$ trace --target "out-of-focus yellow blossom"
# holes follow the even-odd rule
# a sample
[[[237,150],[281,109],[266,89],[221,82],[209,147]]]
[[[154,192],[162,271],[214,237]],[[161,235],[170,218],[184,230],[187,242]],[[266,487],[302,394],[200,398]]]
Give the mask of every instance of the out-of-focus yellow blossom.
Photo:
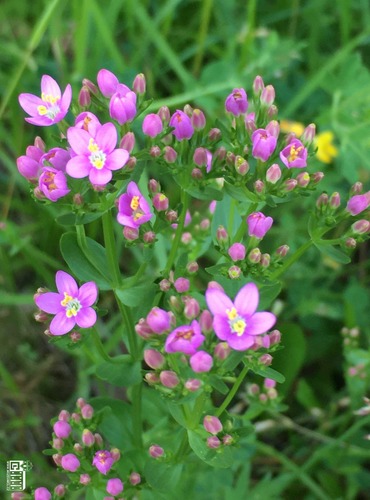
[[[325,131],[316,135],[314,140],[314,144],[318,149],[316,155],[317,159],[322,162],[328,164],[332,162],[334,157],[338,156],[338,151],[337,147],[333,144],[334,136],[333,131]]]
[[[338,148],[333,144],[334,136],[333,132],[328,130],[317,134],[314,139],[314,145],[317,149],[316,158],[320,161],[327,164],[331,163],[338,154]],[[303,123],[286,120],[280,120],[280,128],[281,132],[286,133],[294,133],[298,137],[302,136],[305,129]]]
[[[286,120],[281,120],[280,123],[280,128],[281,132],[286,133],[293,133],[298,137],[300,137],[303,133],[305,129],[304,125],[302,124],[303,123]]]

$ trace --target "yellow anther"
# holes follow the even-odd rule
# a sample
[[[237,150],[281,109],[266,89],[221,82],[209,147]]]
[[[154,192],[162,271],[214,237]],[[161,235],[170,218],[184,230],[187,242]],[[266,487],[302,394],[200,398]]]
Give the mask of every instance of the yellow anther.
[[[234,320],[237,317],[238,313],[237,315],[237,310],[234,308],[230,309],[229,308],[226,312],[227,315],[230,320]]]
[[[99,147],[96,143],[93,138],[90,138],[89,142],[88,149],[90,152],[97,152],[99,151]]]
[[[37,108],[39,115],[44,116],[47,112],[48,111],[46,107],[43,105],[38,106]]]
[[[133,210],[137,210],[137,209],[139,206],[139,196],[133,196],[133,197],[130,204],[130,208]]]

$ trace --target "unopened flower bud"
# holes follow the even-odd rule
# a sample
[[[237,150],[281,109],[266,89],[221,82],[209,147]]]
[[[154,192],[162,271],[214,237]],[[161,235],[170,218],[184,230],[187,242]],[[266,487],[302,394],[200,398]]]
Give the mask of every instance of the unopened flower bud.
[[[163,456],[164,454],[164,449],[158,445],[156,444],[152,444],[149,449],[149,453],[152,458],[159,458]]]
[[[219,343],[215,346],[214,353],[215,358],[222,360],[226,359],[229,355],[231,351],[231,349],[227,342],[222,342],[220,343]]]
[[[190,320],[195,318],[199,315],[200,311],[200,307],[198,302],[195,298],[191,297],[185,301],[184,314],[185,317]]]
[[[81,409],[81,414],[84,419],[91,419],[93,416],[94,412],[93,407],[89,404],[85,404]]]
[[[34,317],[35,321],[42,323],[45,323],[48,319],[49,318],[48,314],[41,310],[34,314]]]
[[[197,262],[196,261],[192,261],[187,264],[186,268],[188,272],[188,273],[193,274],[197,272],[199,268],[199,266]]]
[[[202,333],[208,333],[212,331],[212,329],[213,319],[211,314],[208,310],[204,310],[201,314],[199,319],[199,323],[201,328]]]
[[[61,450],[64,446],[64,442],[63,439],[59,438],[54,438],[53,440],[52,447],[57,450]]]
[[[276,184],[281,177],[282,173],[280,168],[279,165],[275,163],[276,164],[271,165],[267,171],[266,174],[266,181],[272,184]]]
[[[159,383],[160,381],[160,379],[158,375],[154,372],[150,372],[146,373],[144,378],[149,385],[154,385]]]
[[[286,256],[290,249],[288,245],[283,245],[277,248],[276,253],[279,257],[284,258]]]
[[[75,443],[73,446],[74,451],[78,454],[81,455],[84,453],[84,450],[81,444],[79,443]]]
[[[316,132],[316,126],[314,123],[310,123],[305,129],[301,138],[303,143],[307,146],[311,144],[313,142]]]
[[[133,87],[132,85],[133,90],[136,94],[141,95],[145,94],[146,88],[146,81],[145,77],[143,73],[137,74],[133,82]]]
[[[67,421],[61,420],[63,421],[58,421],[53,425],[53,429],[55,434],[58,438],[64,438],[62,439],[68,438],[71,433],[72,429],[70,425]]]
[[[141,482],[141,478],[140,474],[136,472],[132,472],[129,477],[129,480],[132,485],[135,486]]]
[[[154,158],[159,157],[161,155],[161,151],[160,147],[155,145],[156,146],[152,146],[149,151],[150,156],[152,156]]]
[[[206,431],[214,435],[215,435],[222,431],[223,430],[223,426],[221,422],[218,417],[209,415],[208,415],[206,416],[205,416],[203,421],[203,425]]]
[[[143,239],[144,243],[149,244],[151,244],[155,242],[156,240],[156,234],[152,231],[148,231],[143,234]]]
[[[327,206],[329,202],[329,198],[327,194],[326,193],[322,193],[318,198],[316,202],[316,206],[319,210],[320,209]]]
[[[96,85],[90,80],[86,78],[85,77],[82,81],[82,85],[88,88],[89,92],[90,92],[95,95],[98,95],[99,91]]]
[[[237,261],[244,260],[246,253],[246,249],[244,245],[240,243],[233,243],[228,250],[229,255],[233,261]]]
[[[257,179],[254,183],[254,189],[256,193],[263,193],[265,189],[265,185],[263,181],[259,179]]]
[[[126,164],[125,168],[127,171],[131,171],[135,168],[137,161],[136,157],[132,156],[130,156]]]
[[[353,233],[358,234],[366,234],[370,229],[370,223],[368,220],[362,219],[357,221],[351,225],[351,230],[352,228]]]
[[[95,440],[95,444],[99,447],[102,447],[103,445],[103,440],[102,436],[98,433],[95,433],[94,436]]]
[[[162,334],[170,328],[170,317],[168,312],[156,306],[154,306],[147,315],[146,320],[147,324],[152,331],[158,334]]]
[[[88,485],[90,483],[91,479],[90,475],[86,473],[82,473],[84,474],[81,474],[79,480],[80,484],[84,485]]]
[[[276,105],[275,104],[271,104],[273,105],[269,106],[267,113],[269,118],[272,118],[278,114],[278,109]]]
[[[265,87],[264,84],[264,82],[261,76],[257,75],[254,80],[253,85],[253,92],[258,98]]]
[[[204,176],[203,177],[203,172],[198,168],[193,168],[191,172],[191,177],[196,180],[201,180]]]
[[[120,459],[121,455],[121,453],[119,449],[117,448],[112,448],[110,451],[111,456],[114,462],[116,462]]]
[[[58,420],[63,421],[68,421],[70,418],[70,413],[66,410],[61,410],[58,416]]]
[[[135,241],[139,236],[139,231],[137,228],[133,228],[126,226],[124,226],[123,231],[123,236],[129,241]]]
[[[199,379],[187,379],[184,385],[187,390],[191,392],[196,392],[200,387],[202,383],[201,382]]]
[[[174,285],[175,288],[178,293],[184,293],[188,291],[190,287],[190,281],[186,278],[180,277],[175,280]]]
[[[176,373],[174,371],[166,370],[165,370],[160,373],[160,380],[163,386],[167,387],[168,388],[172,388],[176,387],[179,383],[180,382],[178,377]]]
[[[151,368],[156,369],[161,368],[163,367],[165,363],[165,359],[163,355],[158,351],[154,349],[147,349],[145,350],[144,351],[144,359],[147,365]]]
[[[315,184],[318,184],[324,177],[324,173],[322,172],[316,172],[311,175],[312,182]]]
[[[216,234],[216,238],[219,243],[226,243],[228,240],[228,234],[226,230],[223,226],[220,225],[217,229]]]
[[[237,279],[239,278],[241,274],[241,270],[239,266],[233,265],[235,266],[231,266],[228,270],[228,274],[231,279]]]
[[[93,433],[88,429],[84,429],[82,433],[82,441],[85,446],[90,447],[94,445],[95,441],[95,439]]]
[[[270,345],[274,345],[280,343],[281,339],[281,333],[279,330],[275,329],[269,335],[270,341]]]
[[[209,140],[212,141],[216,141],[220,140],[222,136],[221,131],[221,130],[217,128],[213,128],[209,131],[208,136]]]
[[[169,205],[169,199],[162,193],[156,193],[152,201],[153,201],[153,205],[157,211],[165,211],[168,209]]]
[[[79,106],[84,107],[82,108],[90,106],[91,102],[91,98],[89,90],[86,86],[82,86],[78,96],[78,102]]]
[[[284,183],[284,187],[286,192],[288,192],[294,190],[297,185],[297,180],[295,179],[287,179]]]
[[[352,186],[350,190],[350,194],[353,195],[355,195],[362,194],[363,190],[363,186],[362,182],[356,181]]]
[[[62,456],[61,454],[53,454],[52,457],[55,464],[59,467],[61,466],[61,462]]]
[[[227,152],[225,147],[224,146],[220,146],[222,147],[217,148],[214,155],[215,160],[217,160],[220,162],[222,162],[226,157]]]
[[[270,121],[266,127],[266,131],[276,138],[278,138],[280,131],[280,126],[278,122],[279,121],[273,120],[271,121]]]
[[[204,351],[199,351],[190,357],[190,364],[193,371],[197,373],[210,371],[213,365],[213,360],[211,355]]]
[[[260,363],[261,363],[266,366],[267,366],[271,365],[273,358],[270,354],[263,354],[259,359]]]
[[[72,421],[78,423],[81,421],[81,415],[77,413],[73,412],[75,413],[72,413],[71,418]]]
[[[61,465],[63,469],[69,472],[75,472],[80,466],[80,462],[76,455],[70,453],[63,456],[62,455],[61,461]]]
[[[161,291],[166,292],[170,290],[171,286],[171,285],[170,281],[166,279],[162,279],[159,284]]]
[[[207,438],[207,446],[212,449],[214,449],[218,448],[221,444],[221,443],[220,439],[216,436],[211,436]]]
[[[332,209],[336,209],[339,208],[341,200],[340,198],[340,194],[338,192],[334,192],[331,196],[329,200],[329,205]]]
[[[206,124],[206,119],[204,113],[199,109],[194,109],[192,114],[191,117],[191,122],[195,130],[203,130]]]
[[[261,259],[260,262],[261,266],[265,268],[269,267],[270,263],[270,259],[271,259],[270,255],[267,253],[265,253],[261,255]]]
[[[130,153],[132,152],[135,146],[135,136],[133,132],[129,131],[122,138],[119,144],[120,148],[124,149]]]
[[[275,90],[273,86],[271,85],[267,85],[267,86],[263,88],[260,97],[260,103],[266,106],[269,106],[273,104],[275,97]]]
[[[87,404],[85,400],[83,399],[85,398],[78,398],[76,404],[77,407],[81,409],[85,404]]]
[[[306,172],[302,172],[298,174],[297,177],[298,186],[304,188],[308,186],[310,182],[310,175]]]
[[[229,167],[233,167],[235,164],[235,154],[233,152],[229,151],[226,154],[226,162]]]
[[[172,223],[176,222],[178,218],[178,214],[177,211],[173,210],[168,210],[165,215],[166,219],[170,222]]]
[[[241,156],[237,155],[235,159],[235,169],[238,174],[243,176],[247,174],[249,170],[249,165],[247,161]]]
[[[261,258],[261,252],[259,248],[253,248],[248,255],[248,257],[249,261],[256,264],[260,262]]]
[[[222,443],[226,446],[230,446],[234,442],[234,438],[229,434],[225,434],[222,439]]]

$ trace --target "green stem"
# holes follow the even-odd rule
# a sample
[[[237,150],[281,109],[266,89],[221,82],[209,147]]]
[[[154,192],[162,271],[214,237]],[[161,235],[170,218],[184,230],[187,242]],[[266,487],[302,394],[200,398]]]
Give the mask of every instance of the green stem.
[[[291,257],[286,260],[282,266],[273,273],[271,274],[270,278],[272,281],[276,279],[280,276],[292,265],[313,245],[313,241],[309,240],[296,250],[296,251]]]
[[[108,267],[111,275],[112,281],[112,287],[115,288],[119,287],[122,281],[121,273],[119,267],[115,238],[111,212],[112,211],[108,210],[102,214],[102,219],[104,240],[106,251]]]
[[[175,460],[178,464],[179,463],[184,455],[186,454],[189,448],[188,436],[186,430],[185,433],[177,452],[176,451]]]
[[[142,382],[132,387],[131,399],[132,407],[132,415],[133,435],[134,443],[140,450],[143,446],[142,435],[143,434],[142,421]]]
[[[141,360],[141,355],[138,344],[137,339],[137,335],[133,325],[133,322],[130,309],[122,303],[117,295],[115,294],[116,301],[123,319],[125,328],[127,332],[128,343],[129,351],[134,361],[138,361]]]
[[[220,407],[219,407],[214,415],[219,416],[223,413],[234,397],[248,372],[249,368],[247,365],[245,365],[227,396]]]
[[[166,277],[168,275],[174,263],[181,238],[185,222],[186,213],[188,208],[189,201],[189,197],[188,193],[184,190],[182,190],[181,193],[182,210],[176,231],[174,240],[171,247],[170,253],[167,260],[166,266],[163,273]]]

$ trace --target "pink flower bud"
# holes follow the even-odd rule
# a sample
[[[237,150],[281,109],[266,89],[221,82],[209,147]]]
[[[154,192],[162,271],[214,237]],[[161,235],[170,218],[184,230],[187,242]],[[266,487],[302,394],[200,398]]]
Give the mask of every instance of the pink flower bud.
[[[184,293],[188,291],[190,287],[190,282],[187,278],[179,277],[179,279],[178,277],[174,283],[174,286],[177,292],[180,293]]]
[[[222,439],[222,443],[226,446],[233,444],[234,440],[232,436],[228,434],[225,434]]]
[[[61,466],[61,462],[62,456],[61,454],[53,454],[52,457],[56,465],[60,467]]]
[[[81,473],[79,480],[80,484],[84,485],[88,485],[90,483],[91,479],[90,475],[86,473],[82,474]]]
[[[227,342],[222,342],[220,343],[219,343],[215,346],[214,353],[215,358],[222,360],[226,359],[229,355],[231,351],[231,349]]]
[[[224,146],[220,146],[220,147],[216,149],[214,156],[215,160],[217,160],[220,162],[222,162],[226,157],[227,152],[225,147]]]
[[[165,211],[168,209],[169,205],[169,199],[162,193],[157,193],[153,198],[153,205],[157,211]]]
[[[207,446],[212,449],[215,449],[220,447],[221,443],[220,439],[216,436],[211,436],[207,438]]]
[[[152,231],[148,231],[143,234],[143,239],[144,243],[149,244],[151,244],[155,242],[156,240],[156,234]]]
[[[177,211],[173,210],[168,210],[165,215],[167,220],[172,223],[175,223],[178,219],[178,215]]]
[[[260,262],[262,254],[259,248],[253,248],[248,255],[248,260],[251,262],[256,264]]]
[[[261,76],[257,75],[254,80],[253,85],[253,91],[254,93],[258,98],[265,87],[264,84],[264,82]]]
[[[271,165],[267,171],[266,174],[266,181],[272,184],[276,184],[279,180],[281,177],[282,173],[280,168],[278,164],[274,163],[276,164]]]
[[[159,286],[161,290],[161,291],[166,292],[170,290],[171,286],[171,284],[169,280],[167,279],[163,279],[159,282]]]
[[[136,94],[141,95],[145,94],[146,88],[146,81],[145,77],[143,73],[137,74],[133,82],[133,90]]]
[[[205,416],[203,421],[203,425],[206,431],[210,433],[215,435],[222,431],[223,430],[223,426],[221,422],[218,417],[209,415],[208,415],[206,416]]]
[[[199,315],[200,311],[200,307],[198,301],[192,297],[190,297],[185,300],[184,315],[187,319],[193,319],[197,317]]]
[[[25,500],[28,495],[26,493],[20,492],[14,492],[12,493],[11,494],[11,500]]]
[[[246,113],[248,106],[247,94],[243,88],[235,88],[228,96],[225,101],[225,107],[226,111],[231,113],[235,116]]]
[[[117,462],[120,458],[121,457],[121,453],[119,449],[117,448],[112,448],[110,451],[111,456],[113,460],[113,462]]]
[[[284,183],[284,188],[286,192],[287,192],[291,191],[295,189],[297,185],[298,184],[296,179],[287,179]]]
[[[265,268],[269,267],[270,263],[270,259],[271,259],[270,255],[267,253],[265,253],[261,255],[261,259],[260,262],[261,266]]]
[[[240,243],[234,243],[228,250],[229,255],[233,261],[237,261],[244,260],[246,253],[246,249],[244,245]]]
[[[135,146],[135,142],[136,142],[134,133],[130,131],[129,130],[122,138],[119,144],[120,149],[124,149],[130,153],[132,152]]]
[[[298,186],[304,188],[308,186],[310,182],[310,175],[306,172],[302,172],[298,174],[296,179],[297,179]]]
[[[200,380],[196,379],[187,379],[184,385],[187,390],[191,392],[195,392],[199,389],[202,384]]]
[[[148,183],[148,189],[151,194],[155,194],[160,192],[161,190],[161,186],[159,182],[155,179],[150,179]]]
[[[243,176],[247,174],[250,168],[248,163],[243,157],[238,155],[238,156],[235,157],[235,164],[234,162],[235,169],[238,174]]]
[[[273,223],[273,219],[270,217],[266,217],[263,213],[259,212],[255,212],[251,214],[247,217],[248,232],[249,236],[255,237],[259,239],[262,239],[271,227]]]
[[[146,373],[144,378],[149,385],[154,385],[160,382],[159,376],[154,372],[150,372]]]
[[[334,192],[331,196],[329,200],[329,205],[332,209],[336,209],[339,208],[341,201],[340,195],[338,192]]]
[[[70,453],[63,456],[62,455],[61,461],[61,465],[64,470],[71,472],[75,472],[80,466],[80,462],[76,455]]]
[[[55,433],[58,438],[68,438],[72,430],[72,429],[69,423],[65,421],[58,421],[54,424],[53,429]]]
[[[265,189],[265,186],[263,181],[259,179],[254,182],[254,189],[256,193],[263,193]]]
[[[199,266],[197,262],[196,261],[192,261],[187,264],[186,268],[188,272],[188,273],[193,274],[197,272],[199,268]]]
[[[190,357],[190,364],[193,371],[197,373],[205,372],[209,372],[211,369],[213,365],[213,360],[211,355],[204,351],[199,351]]]
[[[363,211],[369,206],[370,202],[370,191],[365,194],[361,195],[356,195],[350,198],[347,204],[346,210],[353,216],[357,215]]]
[[[159,458],[163,456],[164,454],[164,449],[158,445],[156,444],[152,444],[149,449],[149,453],[152,458]]]
[[[314,123],[310,123],[305,129],[301,138],[303,142],[306,146],[310,145],[313,141],[316,133],[316,126]]]
[[[278,138],[280,131],[280,126],[278,122],[279,121],[273,120],[271,121],[270,121],[266,127],[266,131],[273,136],[273,137]]]
[[[236,156],[233,152],[229,151],[226,154],[226,162],[228,166],[233,167],[234,167],[235,163],[235,160]]]
[[[150,136],[151,138],[155,138],[158,135],[162,133],[163,129],[163,124],[161,118],[157,115],[159,114],[151,113],[147,115],[146,115],[143,121],[142,128],[144,134]]]
[[[74,451],[79,454],[83,454],[84,450],[84,449],[80,443],[75,443],[73,446]]]
[[[34,492],[34,500],[49,500],[53,497],[52,496],[50,492],[47,488],[43,487],[38,487]]]
[[[137,324],[135,326],[135,330],[138,335],[143,338],[146,339],[150,338],[153,334],[154,333],[153,331],[149,326],[144,318],[141,318]]]
[[[241,274],[241,270],[239,266],[233,265],[228,270],[228,274],[231,279],[237,279],[239,278]]]
[[[316,172],[312,174],[311,178],[314,184],[318,184],[324,177],[324,173],[322,172]]]
[[[193,160],[195,164],[199,166],[203,166],[207,164],[207,151],[206,149],[202,147],[199,147],[195,149],[193,156]]]
[[[124,226],[123,231],[123,236],[129,241],[135,241],[139,236],[139,229],[137,228],[133,228],[126,226]]]
[[[281,333],[279,330],[275,329],[269,334],[270,340],[270,344],[271,346],[276,344],[280,343],[281,339]]]
[[[165,363],[165,359],[163,355],[158,351],[154,349],[148,349],[144,351],[144,359],[146,363],[150,368],[157,369],[163,367]]]
[[[201,328],[202,333],[209,333],[212,331],[213,319],[211,314],[208,310],[204,310],[201,314],[199,319],[199,323]]]
[[[55,496],[56,495],[62,497],[64,496],[66,492],[66,487],[62,484],[58,484],[54,489]]]
[[[329,197],[328,196],[326,193],[322,193],[318,198],[316,202],[316,207],[320,209],[327,206],[329,201]]]
[[[356,181],[352,186],[350,190],[350,194],[352,195],[356,195],[361,194],[363,190],[363,186],[362,182]]]
[[[101,435],[97,433],[95,433],[94,436],[96,445],[100,447],[103,445],[103,439]]]
[[[206,124],[206,119],[204,114],[201,110],[197,109],[194,109],[191,117],[191,121],[193,126],[195,130],[203,130]]]
[[[259,386],[256,384],[250,384],[248,388],[248,394],[252,396],[259,394],[260,390]]]
[[[114,479],[109,479],[107,483],[106,490],[109,494],[115,496],[119,494],[123,491],[124,487],[123,483],[122,482],[119,478],[112,478]]]
[[[153,332],[158,334],[162,334],[170,328],[170,317],[167,311],[155,306],[150,311],[147,316],[146,321],[149,327]]]
[[[351,228],[354,234],[366,234],[370,229],[370,223],[368,220],[362,219],[361,219],[352,224]]]
[[[64,442],[63,439],[59,438],[54,438],[53,440],[52,447],[57,450],[61,450],[64,446]]]
[[[94,411],[92,406],[88,404],[85,404],[81,409],[81,414],[84,419],[90,419],[93,417]]]
[[[190,118],[184,112],[180,110],[176,110],[176,112],[172,116],[169,123],[169,126],[175,129],[171,132],[176,138],[179,142],[185,139],[189,139],[193,136],[194,130]]]
[[[89,429],[84,429],[82,433],[82,442],[85,446],[90,447],[95,443],[95,439],[93,434],[92,433]]]
[[[209,131],[208,136],[209,140],[213,142],[214,141],[219,141],[221,138],[222,137],[221,130],[217,128],[213,128]]]
[[[127,162],[125,167],[126,171],[130,171],[134,170],[134,169],[136,165],[137,161],[136,157],[132,156],[130,156],[128,161]]]
[[[216,238],[219,243],[226,243],[228,240],[228,234],[226,230],[223,226],[220,225],[217,229],[216,234]]]
[[[278,111],[278,109],[276,105],[272,104],[273,105],[269,106],[267,113],[269,118],[272,118],[277,115]]]
[[[273,86],[271,85],[267,85],[267,86],[263,88],[261,93],[260,100],[261,104],[266,105],[264,106],[269,106],[273,104],[275,97],[275,90]]]
[[[179,383],[179,379],[177,375],[174,371],[167,370],[160,372],[160,380],[163,386],[170,388],[172,388],[176,387]]]
[[[136,472],[132,472],[130,475],[129,480],[132,485],[135,486],[141,482],[141,478],[140,474]]]
[[[187,105],[186,103],[183,109],[184,113],[190,118],[191,118],[193,113],[193,109],[191,105],[187,103]]]
[[[271,365],[273,358],[270,354],[263,354],[259,359],[260,363],[261,363],[266,366],[267,366]]]
[[[86,86],[82,86],[78,96],[78,102],[79,106],[83,107],[87,107],[90,106],[91,102],[91,98],[89,90]]]
[[[264,381],[264,387],[267,388],[274,388],[276,385],[276,381],[272,379],[266,378]]]
[[[156,146],[152,146],[149,151],[150,156],[153,156],[151,157],[156,158],[160,156],[161,154],[161,150],[159,146],[155,145]]]

